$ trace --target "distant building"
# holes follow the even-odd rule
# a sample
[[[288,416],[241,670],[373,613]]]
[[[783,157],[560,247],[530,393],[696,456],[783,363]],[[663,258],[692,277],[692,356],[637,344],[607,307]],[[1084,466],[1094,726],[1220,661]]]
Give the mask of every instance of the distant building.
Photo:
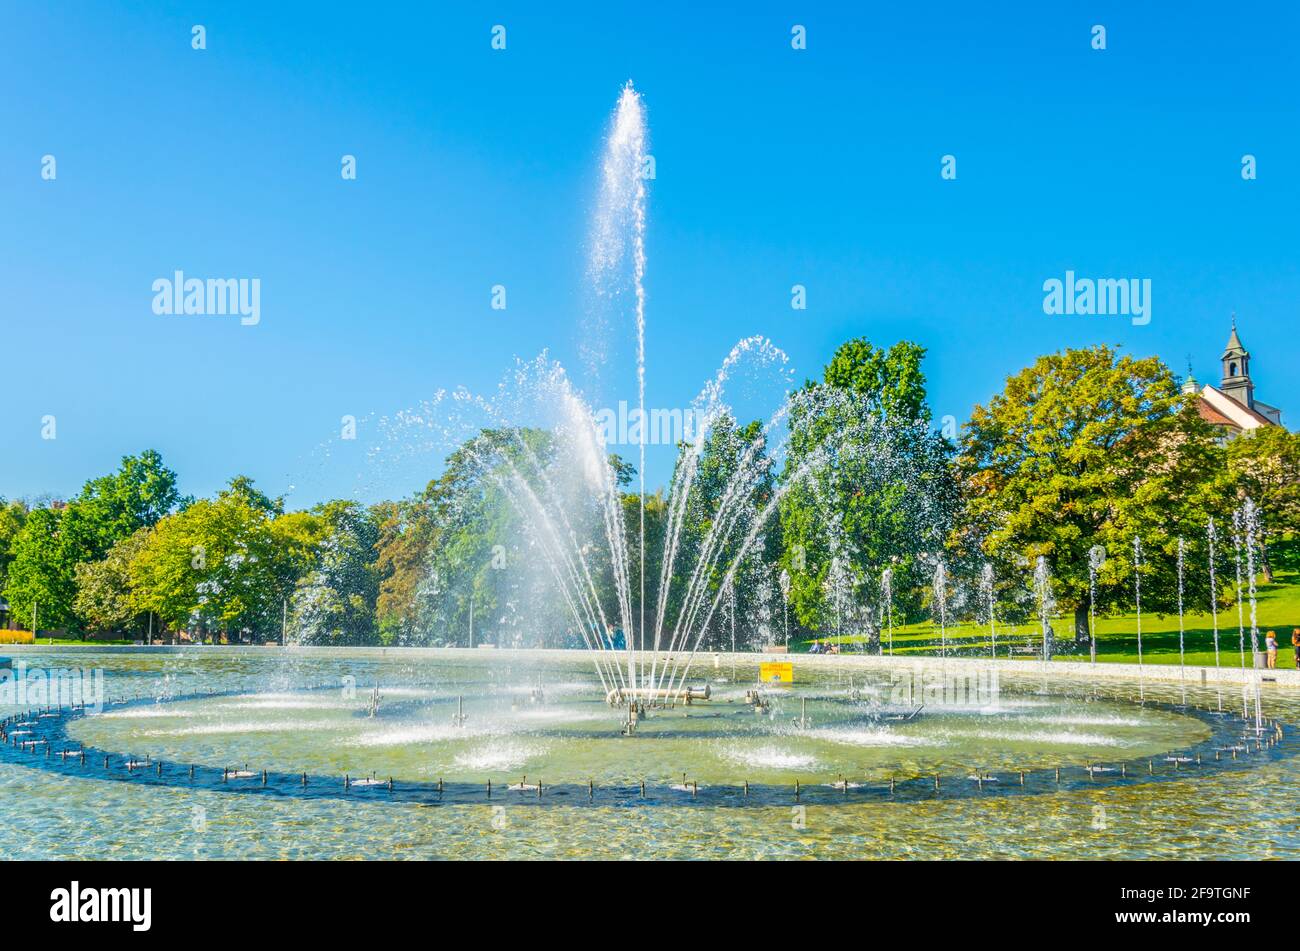
[[[1198,390],[1198,383],[1190,374],[1183,388],[1185,393],[1198,393],[1197,407],[1200,417],[1224,430],[1224,439],[1231,439],[1255,429],[1282,425],[1281,410],[1257,399],[1254,393],[1254,385],[1250,375],[1250,354],[1239,339],[1234,315],[1230,336],[1221,358],[1222,378],[1218,387],[1208,384]]]

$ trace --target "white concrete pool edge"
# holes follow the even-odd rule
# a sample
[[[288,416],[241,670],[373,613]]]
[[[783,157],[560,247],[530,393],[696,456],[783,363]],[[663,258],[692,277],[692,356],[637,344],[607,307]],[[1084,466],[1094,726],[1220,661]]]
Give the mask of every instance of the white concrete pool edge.
[[[698,652],[692,664],[694,672],[713,668],[713,657],[719,664],[735,662],[789,661],[797,667],[903,669],[960,676],[987,669],[1014,676],[1045,676],[1067,680],[1079,678],[1182,683],[1197,685],[1254,683],[1258,677],[1264,685],[1300,689],[1300,670],[1266,670],[1227,665],[1216,667],[1168,664],[1092,663],[1085,661],[1052,661],[996,659],[974,657],[888,656],[847,653],[828,655],[751,652]],[[450,647],[302,646],[286,647],[242,645],[41,645],[0,645],[0,654],[15,657],[53,653],[163,654],[292,656],[353,657],[368,655],[377,657],[434,658],[445,656],[511,657],[581,661],[591,653],[586,650],[560,649],[494,649]],[[641,661],[650,662],[652,652],[639,652]],[[660,651],[660,662],[670,655]]]

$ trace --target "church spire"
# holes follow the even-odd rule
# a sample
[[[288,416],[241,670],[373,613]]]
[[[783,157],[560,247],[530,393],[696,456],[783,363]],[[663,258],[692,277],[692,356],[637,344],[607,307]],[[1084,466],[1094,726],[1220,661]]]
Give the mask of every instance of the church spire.
[[[1235,311],[1232,316],[1230,336],[1221,358],[1223,371],[1220,389],[1226,394],[1248,408],[1253,408],[1253,385],[1249,372],[1250,355],[1242,343],[1237,332]]]

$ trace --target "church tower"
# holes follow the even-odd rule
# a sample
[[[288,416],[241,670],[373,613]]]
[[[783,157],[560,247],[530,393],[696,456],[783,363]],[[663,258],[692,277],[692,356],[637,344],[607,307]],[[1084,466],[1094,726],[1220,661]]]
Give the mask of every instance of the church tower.
[[[1248,408],[1254,408],[1254,388],[1249,373],[1249,353],[1242,344],[1237,333],[1234,314],[1230,337],[1222,357],[1223,374],[1220,388],[1222,392]]]

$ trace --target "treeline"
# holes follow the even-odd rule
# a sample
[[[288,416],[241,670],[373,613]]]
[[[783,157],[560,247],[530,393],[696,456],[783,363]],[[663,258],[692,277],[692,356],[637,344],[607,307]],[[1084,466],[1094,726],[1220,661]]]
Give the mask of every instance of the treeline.
[[[1183,597],[1190,606],[1227,600],[1240,545],[1254,543],[1266,571],[1270,538],[1300,529],[1300,437],[1276,426],[1231,441],[1198,415],[1196,402],[1164,364],[1099,347],[1047,355],[1017,374],[950,439],[935,429],[927,397],[922,348],[905,341],[885,350],[860,339],[847,342],[793,403],[778,446],[772,430],[725,415],[713,419],[698,453],[683,445],[671,485],[645,500],[646,579],[640,579],[641,512],[631,466],[615,455],[608,460],[626,547],[627,576],[617,583],[599,499],[577,492],[564,505],[562,532],[535,496],[559,491],[545,473],[566,451],[541,430],[487,430],[449,456],[442,474],[413,497],[368,506],[342,499],[293,512],[240,475],[212,499],[182,498],[175,475],[154,450],[124,458],[117,472],[90,481],[67,503],[0,502],[0,587],[14,623],[77,634],[240,641],[281,639],[317,644],[461,644],[580,646],[588,634],[558,591],[557,571],[579,571],[606,617],[639,623],[643,588],[648,627],[670,630],[692,617],[706,647],[771,643],[815,633],[857,635],[876,643],[884,626],[922,619],[943,607],[948,621],[986,617],[990,600],[1001,619],[1015,621],[1033,614],[1032,570],[1042,557],[1058,609],[1083,633],[1094,589],[1099,613],[1131,606],[1133,537],[1141,538],[1144,606],[1161,612],[1175,609],[1179,551],[1185,563]],[[582,540],[580,566],[555,556],[554,539],[565,533]],[[1220,589],[1211,593],[1206,563],[1213,520]],[[1239,514],[1248,497],[1259,507],[1258,534],[1249,533]],[[1088,559],[1097,545],[1107,554],[1093,578]]]

